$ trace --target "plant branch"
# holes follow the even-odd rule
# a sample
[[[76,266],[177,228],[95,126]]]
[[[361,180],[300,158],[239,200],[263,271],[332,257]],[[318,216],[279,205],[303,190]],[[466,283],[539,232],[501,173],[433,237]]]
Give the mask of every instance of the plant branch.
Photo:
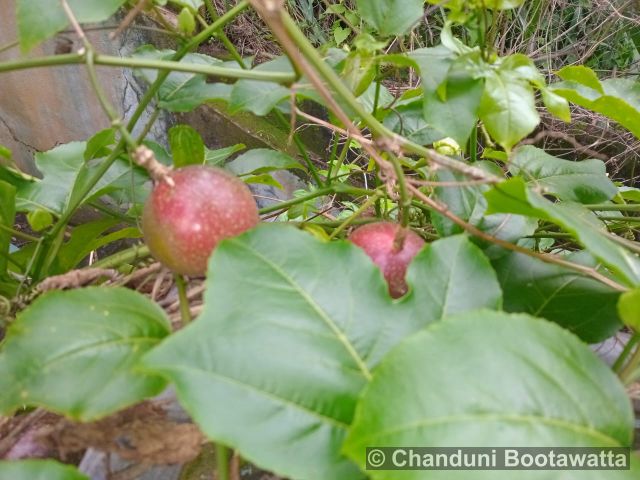
[[[127,58],[98,54],[92,59],[95,65],[114,67],[124,67],[162,70],[167,72],[174,71],[209,75],[232,79],[246,79],[289,84],[295,81],[295,75],[282,72],[271,72],[256,70],[247,70],[209,65],[190,63],[184,63],[173,60],[158,60],[139,58]],[[0,63],[0,73],[24,69],[43,67],[81,64],[86,62],[85,56],[81,53],[73,53],[59,55],[22,59]]]
[[[588,276],[616,290],[623,292],[629,289],[595,270],[594,268],[584,266],[567,261],[556,255],[539,253],[509,242],[489,234],[481,230],[465,221],[451,212],[446,205],[430,198],[414,186],[409,185],[409,188],[415,196],[428,206],[455,223],[471,234],[486,241],[493,243],[509,250],[536,258],[546,263],[556,264]]]

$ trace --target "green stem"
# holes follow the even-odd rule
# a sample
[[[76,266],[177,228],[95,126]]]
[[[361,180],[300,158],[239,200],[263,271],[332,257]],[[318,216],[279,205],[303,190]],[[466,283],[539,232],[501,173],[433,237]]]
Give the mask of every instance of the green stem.
[[[331,151],[327,163],[326,186],[330,186],[331,182],[331,175],[333,163],[336,160],[339,143],[339,136],[335,134],[332,136],[333,142],[331,147]]]
[[[217,36],[223,44],[226,49],[233,58],[243,70],[249,68],[246,66],[242,57],[228,37],[221,29]],[[219,17],[215,8],[213,4],[212,0],[205,0],[205,4],[210,16],[212,20],[216,21]]]
[[[340,174],[340,170],[343,165],[349,150],[351,142],[350,138],[347,138],[338,158],[335,168],[335,172],[336,178]],[[327,178],[327,184],[330,184],[332,180],[332,174],[334,169],[332,163],[330,163]]]
[[[334,238],[355,221],[359,216],[376,202],[382,195],[379,191],[378,193],[372,196],[358,208],[355,212],[344,221],[333,231],[329,237],[330,239]]]
[[[640,343],[640,334],[636,333],[629,339],[624,348],[616,360],[612,367],[614,372],[619,373],[626,362],[629,355],[633,349],[636,344]]]
[[[237,79],[246,79],[289,84],[295,81],[295,75],[288,73],[249,70],[191,63],[184,63],[173,60],[158,60],[139,58],[129,58],[105,55],[95,55],[94,60],[94,65],[152,69],[166,71],[167,75],[171,71],[210,75],[224,78]],[[32,68],[80,64],[85,63],[85,55],[76,53],[16,60],[0,63],[0,73],[5,72]]]
[[[21,238],[28,241],[35,242],[39,241],[39,238],[38,238],[4,225],[0,222],[0,230],[2,230],[16,237]]]
[[[636,371],[640,366],[640,345],[636,345],[635,350],[631,356],[629,360],[619,373],[619,376],[622,382],[626,385],[633,381],[633,376],[636,372]]]
[[[599,219],[605,221],[615,221],[631,223],[640,223],[640,217],[620,216],[598,216]]]
[[[334,189],[330,187],[324,187],[316,190],[308,194],[262,208],[258,211],[262,215],[286,209],[290,207],[304,202],[318,197],[328,195],[334,193]]]
[[[640,212],[640,204],[592,204],[590,205],[584,205],[589,209],[593,211],[625,211]]]
[[[320,177],[316,167],[307,152],[307,148],[299,137],[298,133],[294,130],[292,133],[292,137],[295,144],[303,158],[317,186],[319,186],[323,183]],[[276,109],[274,111],[278,119],[283,126],[289,128],[292,126],[290,124],[286,119],[283,113],[280,110]]]
[[[180,308],[181,318],[183,328],[188,325],[192,320],[189,302],[187,294],[186,282],[183,276],[176,273],[174,276],[175,283],[177,288]]]
[[[229,472],[230,452],[229,448],[219,443],[215,444],[216,453],[217,475],[217,480],[229,480],[230,478]]]
[[[397,179],[400,197],[401,215],[401,226],[406,228],[409,224],[410,216],[411,196],[408,191],[405,177],[402,165],[399,159],[395,155],[391,154],[390,157]]]
[[[262,215],[286,209],[290,207],[315,198],[335,193],[345,193],[355,195],[370,195],[378,193],[374,190],[364,189],[341,184],[337,184],[332,186],[318,189],[305,195],[262,208],[258,211]]]
[[[150,252],[147,246],[143,244],[140,244],[121,251],[103,259],[97,261],[91,266],[95,268],[116,268],[127,264],[131,264],[137,261],[145,259],[150,256]]]
[[[472,129],[470,138],[469,143],[469,151],[470,159],[471,163],[477,163],[478,139],[478,135],[477,122]]]

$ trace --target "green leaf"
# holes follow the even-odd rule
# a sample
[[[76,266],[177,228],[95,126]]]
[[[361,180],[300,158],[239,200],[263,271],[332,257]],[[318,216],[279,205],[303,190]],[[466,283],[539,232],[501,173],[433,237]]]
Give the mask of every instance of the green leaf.
[[[556,72],[557,76],[564,80],[578,83],[596,91],[602,94],[605,93],[601,83],[594,71],[585,66],[579,65],[575,66],[567,66]]]
[[[177,5],[190,8],[194,11],[195,11],[205,4],[204,3],[203,0],[170,0],[172,4],[173,3]]]
[[[347,27],[343,27],[338,23],[333,27],[332,31],[335,43],[339,46],[349,37],[351,33],[351,29]]]
[[[550,86],[555,94],[562,96],[571,102],[601,114],[617,122],[631,132],[640,139],[640,83],[629,79],[608,79],[600,83],[600,90],[588,87],[573,80],[557,83]]]
[[[479,110],[479,115],[489,133],[499,145],[508,151],[521,140],[533,131],[538,124],[540,119],[536,109],[533,91],[528,82],[523,80],[507,70],[500,69],[487,74],[485,81],[485,87]]]
[[[563,200],[588,204],[593,203],[601,203],[611,199],[617,194],[617,188],[607,175],[605,164],[601,161],[593,159],[581,161],[571,161],[560,159],[548,154],[541,149],[531,146],[524,146],[515,150],[509,164],[510,174],[522,176],[532,187],[540,187],[545,194],[552,194]]]
[[[183,167],[189,165],[202,165],[205,161],[205,145],[199,133],[192,127],[188,125],[177,125],[170,128],[169,133],[169,142],[173,159],[173,163],[176,168]]]
[[[483,231],[508,242],[515,243],[522,238],[533,233],[537,227],[537,222],[521,215],[507,214],[487,214],[488,203],[483,194],[491,188],[486,185],[463,185],[468,179],[462,174],[443,169],[436,171],[435,180],[442,183],[449,182],[462,183],[456,187],[435,187],[434,192],[435,197],[448,206],[449,210],[457,216],[470,223]],[[442,236],[448,236],[464,232],[462,228],[446,217],[436,212],[432,212],[432,221],[438,233]],[[485,253],[492,258],[506,253],[504,249],[493,244],[475,239],[477,243],[485,248]],[[478,162],[477,166],[492,174],[502,176],[502,171],[494,171],[496,166],[488,162]]]
[[[0,157],[5,159],[10,160],[12,159],[12,154],[11,150],[6,147],[2,145],[0,145]]]
[[[384,125],[391,130],[420,145],[428,145],[438,140],[443,138],[444,134],[429,125],[424,118],[424,109],[423,102],[419,101],[410,104],[397,107],[385,118]]]
[[[456,235],[430,243],[414,260],[408,271],[407,278],[409,284],[414,286],[413,306],[420,315],[430,319],[440,319],[446,316],[481,307],[495,309],[500,309],[502,305],[502,292],[495,273],[489,261],[478,247],[472,243],[466,235]],[[482,288],[476,287],[482,284]]]
[[[247,80],[243,79],[236,82],[233,87],[229,101],[229,108],[231,113],[235,113],[241,111],[248,111],[260,116],[264,116],[274,109],[277,105],[286,99],[290,99],[292,94],[290,89],[276,83],[254,80]],[[254,70],[269,72],[277,72],[294,73],[294,69],[287,57],[283,56],[259,65]],[[308,93],[308,89],[303,89],[295,91],[296,95],[304,96]]]
[[[42,181],[35,178],[25,179],[19,182],[16,199],[16,210],[28,212],[40,209],[45,210],[57,216],[61,215],[71,199],[75,200],[79,190],[98,167],[101,160],[85,162],[84,157],[87,147],[87,142],[73,142],[56,147],[48,152],[35,153],[36,167],[43,175]],[[128,161],[118,159],[90,192],[89,199],[104,192],[131,187],[131,169]],[[125,177],[128,181],[119,183]]]
[[[543,262],[530,256],[518,253],[511,253],[492,262],[504,293],[504,309],[509,312],[518,313],[527,313],[550,320],[569,330],[586,342],[593,343],[605,340],[615,334],[622,326],[616,308],[620,292],[612,289],[593,279],[586,277],[564,267]],[[597,262],[584,251],[566,256],[566,260],[593,268],[597,268]]]
[[[190,9],[185,7],[181,11],[177,18],[178,22],[178,27],[179,31],[186,35],[190,35],[194,32],[196,27],[196,23],[194,15]]]
[[[123,228],[106,234],[104,233],[118,225],[119,221],[117,219],[107,218],[91,222],[84,223],[73,228],[70,239],[62,245],[56,258],[52,269],[54,274],[59,274],[67,272],[75,267],[93,251],[98,249],[103,246],[118,240],[125,239],[136,239],[142,236],[140,230],[136,227]]]
[[[167,88],[161,87],[159,105],[160,107],[172,112],[189,112],[204,103],[216,100],[227,100],[231,97],[232,85],[220,83],[207,83],[205,78],[199,76],[195,76],[177,88],[169,92]]]
[[[6,337],[0,347],[0,411],[7,414],[24,405],[43,407],[81,421],[88,421],[98,419],[160,392],[166,383],[158,377],[140,373],[135,370],[139,357],[170,334],[170,326],[165,314],[158,306],[142,295],[128,288],[88,288],[46,293],[19,314],[16,320],[8,328]]]
[[[241,144],[237,144],[232,146],[223,148],[221,149],[211,150],[205,147],[205,162],[206,164],[215,166],[223,164],[227,159],[236,153],[245,149],[247,145]]]
[[[571,114],[568,102],[564,97],[558,95],[548,88],[542,88],[541,93],[542,99],[545,106],[549,112],[561,120],[567,123],[571,121]]]
[[[585,345],[574,336],[553,324],[525,315],[509,315],[497,312],[477,311],[449,318],[409,338],[390,353],[378,367],[358,406],[353,425],[342,451],[364,468],[366,446],[409,446],[436,447],[449,446],[484,447],[488,445],[518,447],[628,447],[632,442],[634,421],[632,408],[623,386],[607,366]],[[488,480],[513,478],[513,472],[471,471],[429,472],[428,478]],[[575,480],[602,479],[602,472],[564,471],[561,478]],[[517,478],[547,480],[559,477],[557,472],[519,471]],[[373,479],[398,479],[398,471],[368,471]],[[624,479],[637,478],[637,462],[633,471],[617,472]],[[402,478],[427,478],[423,472],[403,472]]]
[[[618,310],[623,322],[628,326],[637,332],[640,331],[640,288],[621,294],[618,306]]]
[[[425,91],[424,98],[424,117],[428,124],[432,126],[441,133],[443,137],[451,137],[460,145],[466,145],[472,129],[477,121],[483,90],[483,80],[474,78],[464,72],[452,70],[446,80],[446,100],[441,99],[437,91]]]
[[[22,53],[26,53],[41,42],[53,36],[64,29],[70,23],[59,0],[16,0],[16,10],[18,33],[19,40]],[[81,23],[93,23],[102,21],[111,17],[126,0],[68,0],[69,5],[77,20]]]
[[[211,257],[207,279],[205,308],[198,320],[146,355],[143,364],[173,380],[181,403],[208,436],[234,448],[244,457],[262,467],[291,478],[323,478],[354,480],[364,476],[339,453],[361,391],[371,375],[372,369],[399,340],[438,319],[442,313],[473,308],[499,306],[500,296],[495,274],[482,254],[463,237],[438,241],[415,258],[408,274],[408,282],[418,287],[400,301],[391,300],[381,272],[359,248],[345,241],[327,243],[289,226],[264,225],[241,236],[221,242]],[[483,289],[477,288],[476,280],[482,282]]]
[[[111,128],[100,131],[90,139],[87,142],[83,157],[86,162],[94,159],[108,156],[111,152],[110,146],[114,144],[116,140],[116,134],[115,129]]]
[[[0,224],[6,227],[13,228],[15,219],[15,206],[16,188],[12,185],[4,181],[0,180]],[[0,229],[0,277],[5,275],[7,268],[7,255],[9,251],[12,236],[10,232]]]
[[[220,83],[207,83],[207,75],[176,71],[170,73],[158,92],[159,106],[172,112],[187,112],[208,101],[217,100],[229,100],[233,86]],[[172,50],[158,50],[150,45],[145,45],[136,50],[134,57],[162,60],[171,60],[176,53]],[[193,53],[185,55],[181,62],[186,63],[205,65],[222,65],[222,60],[202,54]],[[157,77],[158,70],[136,69],[134,74],[151,84]]]
[[[435,46],[437,47],[416,49],[409,54],[409,58],[415,62],[420,72],[422,81],[422,86],[425,91],[433,92],[445,81],[448,72],[452,64],[456,57],[451,51],[442,45]]]
[[[73,466],[62,464],[56,461],[50,460],[22,460],[20,461],[0,461],[0,478],[8,480],[89,480],[89,478],[81,473]]]
[[[230,99],[230,110],[232,114],[241,111],[249,111],[259,116],[264,116],[270,112],[281,102],[292,95],[289,89],[278,84],[254,80],[243,80],[237,81],[233,88]]]
[[[252,149],[226,164],[225,168],[239,176],[251,174],[260,174],[267,173],[279,170],[292,169],[307,171],[300,163],[285,153],[268,149]]]
[[[28,222],[30,226],[34,231],[38,232],[44,230],[52,225],[54,220],[52,215],[46,210],[38,209],[28,212],[27,217]]]
[[[268,174],[261,174],[257,175],[252,175],[241,178],[245,183],[250,184],[259,184],[268,185],[276,188],[281,190],[285,190],[284,189],[283,185],[277,180]]]
[[[357,8],[362,18],[379,32],[383,36],[404,35],[422,17],[424,0],[357,0]]]
[[[610,239],[604,226],[591,211],[579,204],[571,203],[552,203],[541,195],[528,189],[521,177],[515,177],[494,186],[491,190],[484,194],[490,204],[487,213],[514,213],[550,221],[562,227],[571,234],[592,254],[617,274],[623,282],[630,286],[640,285],[640,262],[637,257]]]
[[[481,7],[494,10],[503,10],[515,8],[521,5],[524,0],[482,0]],[[469,7],[477,4],[473,2],[469,2],[469,0],[452,0],[444,2],[441,0],[428,0],[428,3],[436,5],[441,5],[449,9],[453,12],[460,12]]]

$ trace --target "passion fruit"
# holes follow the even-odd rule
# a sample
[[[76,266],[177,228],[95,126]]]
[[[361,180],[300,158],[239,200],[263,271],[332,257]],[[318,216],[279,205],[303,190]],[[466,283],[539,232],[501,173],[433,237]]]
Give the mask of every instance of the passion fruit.
[[[255,226],[259,221],[258,209],[250,191],[242,181],[230,173],[217,167],[194,165],[169,171],[164,179],[156,183],[145,205],[142,220],[142,229],[146,243],[155,258],[176,273],[192,276],[203,276],[206,272],[209,257],[221,240],[239,235]]]
[[[353,231],[349,237],[350,241],[364,250],[365,252],[381,270],[387,283],[391,297],[398,298],[407,293],[408,289],[405,278],[408,266],[413,259],[426,243],[421,237],[411,230],[402,228],[399,224],[388,222],[376,222],[361,226]]]

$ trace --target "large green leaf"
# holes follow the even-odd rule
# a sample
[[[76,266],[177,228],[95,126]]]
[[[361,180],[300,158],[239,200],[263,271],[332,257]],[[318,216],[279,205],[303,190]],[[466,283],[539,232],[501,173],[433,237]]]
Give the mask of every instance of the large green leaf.
[[[201,165],[205,162],[205,146],[201,136],[194,128],[188,125],[175,125],[169,129],[169,141],[173,159],[173,163],[176,168],[194,164]]]
[[[92,252],[103,246],[121,239],[134,239],[142,237],[140,230],[136,227],[128,227],[119,229],[106,234],[104,233],[113,228],[119,223],[119,219],[106,218],[81,224],[73,228],[69,239],[61,246],[52,266],[51,273],[56,274],[64,273],[79,265],[81,261],[85,258]]]
[[[594,72],[586,67],[576,66],[562,68],[557,74],[565,81],[551,85],[553,92],[576,104],[611,118],[630,131],[638,138],[640,138],[640,83],[630,79],[610,79],[600,82]]]
[[[71,199],[75,199],[81,187],[85,185],[91,175],[98,167],[102,159],[96,159],[85,163],[84,157],[87,146],[87,142],[73,142],[56,147],[48,152],[35,154],[36,165],[43,176],[42,180],[34,179],[22,182],[18,187],[16,199],[16,210],[23,211],[46,210],[53,214],[60,215]],[[127,161],[118,159],[90,192],[90,197],[115,189],[131,187],[131,169]],[[128,181],[122,183],[118,182],[124,178]]]
[[[492,269],[479,250],[462,237],[442,240],[423,250],[412,263],[407,279],[413,290],[401,301],[391,301],[381,273],[362,250],[345,241],[326,243],[304,232],[283,225],[264,225],[237,238],[221,242],[210,260],[204,311],[198,320],[145,356],[144,364],[174,381],[180,402],[209,437],[238,449],[242,456],[269,470],[291,478],[324,478],[352,480],[362,477],[353,464],[339,454],[360,392],[370,377],[373,368],[398,341],[447,313],[482,306],[495,309],[500,303],[500,291]]]
[[[504,309],[509,312],[526,313],[548,319],[573,332],[586,342],[595,343],[610,337],[622,327],[616,306],[621,293],[594,280],[560,266],[547,263],[520,253],[511,253],[492,262],[504,293]],[[565,257],[570,261],[595,268],[597,264],[585,251]]]
[[[230,99],[230,108],[232,113],[240,111],[249,111],[259,116],[264,116],[270,112],[281,102],[286,99],[291,97],[291,91],[287,88],[278,84],[252,80],[240,80],[234,85]]]
[[[59,0],[16,0],[16,9],[18,33],[22,53],[25,53],[43,41],[53,36],[68,25],[69,21]],[[79,22],[98,22],[108,19],[127,0],[68,0],[68,4]]]
[[[187,112],[208,101],[217,100],[229,100],[233,86],[220,83],[208,83],[206,75],[184,72],[171,72],[163,83],[158,93],[159,106],[170,111],[179,112]],[[168,49],[158,50],[150,45],[145,45],[136,50],[135,57],[160,60],[172,60],[176,52]],[[186,63],[205,65],[221,65],[223,61],[207,55],[195,53],[191,53],[184,56],[180,61]],[[157,78],[158,70],[139,69],[134,72],[149,84]]]
[[[259,116],[263,116],[269,113],[279,104],[285,100],[290,99],[294,92],[296,96],[308,98],[317,99],[318,95],[308,88],[299,89],[295,91],[276,83],[254,80],[249,80],[243,79],[236,82],[233,87],[229,101],[229,108],[231,113],[242,111],[249,111]],[[294,70],[288,58],[284,56],[280,56],[273,60],[258,65],[254,70],[269,72],[277,72],[294,73]]]
[[[155,304],[139,293],[123,288],[92,288],[45,293],[19,315],[15,322],[8,327],[6,338],[0,346],[0,411],[5,414],[25,405],[44,407],[82,421],[97,419],[158,393],[164,388],[165,382],[157,376],[137,372],[134,368],[141,356],[170,333],[170,325],[163,311]]]
[[[409,338],[390,353],[374,372],[374,377],[361,398],[344,452],[361,466],[365,464],[365,448],[374,446],[471,447],[502,446],[519,447],[629,447],[633,436],[633,412],[624,388],[607,366],[576,337],[551,323],[527,316],[484,311],[477,311],[446,319]],[[481,471],[405,471],[368,471],[373,479],[513,479],[513,472]],[[519,471],[517,478],[545,480],[561,478],[567,480],[602,479],[602,473],[595,471],[563,472]],[[606,478],[637,478],[637,464],[633,472],[607,472]]]
[[[397,107],[384,119],[384,125],[391,130],[420,145],[427,145],[431,144],[435,141],[442,139],[445,135],[428,124],[424,118],[424,109],[423,100]]]
[[[424,0],[357,0],[358,11],[364,20],[376,29],[382,36],[399,35],[403,35],[422,17]]]
[[[543,192],[552,194],[563,200],[585,203],[601,203],[609,200],[617,194],[617,188],[607,175],[605,164],[599,160],[591,159],[578,162],[559,159],[534,146],[524,146],[514,151],[509,164],[509,171],[514,175],[521,175],[532,187],[541,187]]]
[[[489,133],[507,152],[516,144],[535,129],[540,120],[536,108],[533,90],[528,81],[521,78],[513,72],[502,68],[486,74],[484,94],[479,109],[480,117]]]
[[[408,274],[408,281],[413,287],[413,306],[420,315],[430,319],[439,319],[446,316],[474,309],[479,305],[494,309],[500,309],[502,305],[502,292],[494,271],[489,261],[478,247],[469,241],[467,235],[456,235],[432,243],[419,254]],[[482,284],[482,288],[476,287]]]
[[[0,225],[11,229],[14,225],[15,213],[15,206],[16,188],[12,185],[4,181],[0,180]],[[10,232],[0,228],[0,277],[2,277],[6,271],[7,265],[7,258],[6,256],[9,252],[9,248],[12,236]]]
[[[453,138],[457,143],[464,146],[469,138],[472,128],[476,124],[483,94],[484,82],[480,59],[478,52],[474,51],[453,60],[448,56],[452,53],[444,47],[440,46],[421,53],[417,56],[412,57],[420,66],[424,92],[424,117],[427,123],[444,136]],[[448,65],[448,69],[443,77],[443,71]],[[431,59],[434,65],[428,64]],[[447,56],[444,51],[448,52]]]
[[[409,54],[410,59],[415,62],[420,72],[422,81],[422,86],[425,91],[434,91],[445,81],[448,72],[452,64],[456,57],[449,49],[442,45],[439,45],[435,47],[416,49]]]
[[[7,480],[89,480],[89,478],[81,473],[74,467],[69,465],[65,465],[52,460],[23,460],[21,461],[0,461],[0,479]]]
[[[640,285],[640,262],[636,256],[610,239],[604,226],[591,211],[579,204],[567,202],[559,203],[554,203],[528,188],[521,177],[514,177],[495,186],[484,194],[490,204],[487,213],[514,213],[550,221],[562,227],[571,234],[592,254],[619,276],[621,281],[631,286]]]

